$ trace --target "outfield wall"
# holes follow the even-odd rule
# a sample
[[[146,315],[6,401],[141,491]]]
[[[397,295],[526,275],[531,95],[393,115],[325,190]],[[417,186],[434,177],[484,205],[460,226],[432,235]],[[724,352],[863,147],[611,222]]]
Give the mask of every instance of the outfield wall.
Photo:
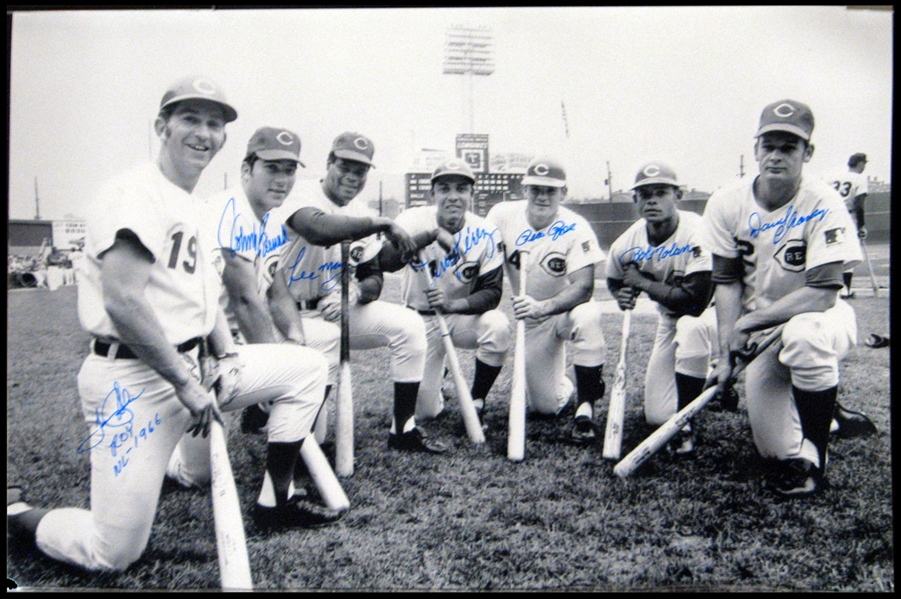
[[[607,250],[615,239],[620,235],[638,218],[637,209],[633,203],[623,202],[592,202],[588,203],[565,203],[566,207],[578,213],[587,219],[594,230],[603,249]],[[865,221],[869,233],[867,240],[874,243],[882,243],[890,241],[891,192],[880,192],[868,195],[865,206],[866,210]],[[702,200],[684,200],[679,203],[679,209],[702,214],[707,200]]]

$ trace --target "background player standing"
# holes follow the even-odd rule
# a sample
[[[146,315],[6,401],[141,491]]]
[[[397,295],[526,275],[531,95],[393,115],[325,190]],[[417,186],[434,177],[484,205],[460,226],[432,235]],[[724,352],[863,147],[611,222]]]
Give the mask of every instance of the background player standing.
[[[783,99],[766,106],[761,115],[754,148],[760,174],[718,189],[708,200],[704,214],[713,261],[713,272],[719,341],[718,386],[722,389],[732,375],[731,353],[745,349],[751,333],[784,324],[780,345],[776,344],[747,366],[745,382],[749,419],[756,447],[762,456],[777,461],[765,487],[780,496],[807,496],[820,489],[825,475],[830,424],[839,382],[839,362],[857,342],[856,316],[850,305],[837,297],[842,285],[842,270],[861,262],[860,244],[845,234],[854,230],[851,217],[831,187],[802,177],[803,165],[811,159],[815,147],[809,142],[814,128],[814,117],[807,104]]]
[[[93,335],[92,350],[77,376],[83,414],[92,431],[78,449],[91,452],[91,509],[36,509],[21,501],[21,489],[8,488],[8,528],[14,538],[33,540],[41,551],[53,558],[91,570],[122,571],[141,556],[148,541],[168,460],[185,432],[207,435],[213,418],[221,421],[220,409],[235,410],[250,404],[254,397],[239,394],[245,376],[256,383],[254,367],[275,357],[269,348],[237,350],[217,304],[218,285],[203,242],[199,200],[191,194],[202,173],[225,142],[225,125],[238,117],[219,87],[207,78],[195,77],[178,81],[163,96],[154,128],[161,142],[158,162],[132,169],[103,186],[88,214],[85,274],[79,285],[78,312],[82,326]],[[264,481],[253,513],[259,522],[281,527],[311,524],[311,515],[289,499],[288,492],[299,448],[321,402],[327,372],[324,358],[315,354],[300,356],[301,364],[291,366],[279,382],[288,390],[273,405]],[[205,371],[205,354],[220,356],[230,365],[217,372]],[[215,396],[209,389],[217,374],[220,388]]]
[[[442,454],[448,447],[427,437],[415,422],[416,400],[423,373],[427,343],[424,322],[417,313],[396,304],[378,300],[384,280],[377,257],[382,243],[377,234],[384,233],[396,247],[403,260],[411,260],[414,246],[408,234],[391,219],[372,215],[371,211],[351,202],[364,188],[374,153],[372,141],[359,133],[345,132],[335,139],[327,161],[327,172],[314,194],[300,199],[300,209],[293,202],[282,209],[296,210],[287,217],[290,239],[280,258],[274,285],[285,285],[296,302],[304,323],[304,333],[310,347],[340,342],[340,284],[342,267],[354,268],[353,284],[350,291],[349,334],[351,349],[372,349],[387,346],[390,352],[392,379],[394,383],[394,410],[388,445],[392,449]],[[349,265],[341,265],[340,243],[346,240],[352,241]],[[290,317],[283,309],[272,312],[281,329]]]
[[[502,243],[506,270],[514,295],[512,299],[515,318],[525,320],[526,365],[526,388],[527,406],[535,413],[553,417],[560,414],[569,401],[573,390],[573,383],[566,375],[566,340],[571,342],[578,401],[572,438],[575,442],[586,445],[596,441],[598,433],[594,419],[594,403],[603,396],[605,389],[602,372],[605,355],[605,342],[602,330],[600,304],[592,301],[595,265],[605,259],[593,230],[583,217],[560,205],[566,195],[566,175],[563,166],[553,158],[538,158],[529,163],[522,183],[526,201],[500,203],[491,208],[486,218],[491,229],[497,228],[496,240]],[[527,286],[524,295],[518,295],[521,252],[528,252]]]
[[[707,309],[713,295],[711,255],[702,243],[703,223],[701,215],[677,209],[677,204],[684,192],[672,168],[660,162],[652,162],[643,166],[636,175],[633,196],[641,218],[611,244],[606,265],[607,286],[622,311],[634,309],[637,296],[643,291],[657,304],[658,324],[645,378],[644,413],[647,424],[657,427],[687,405],[703,391],[716,341],[716,324],[714,312]],[[677,456],[694,452],[694,434],[689,423],[670,444]]]
[[[477,412],[481,418],[487,396],[501,370],[510,342],[510,330],[508,318],[497,307],[503,292],[503,258],[494,238],[493,230],[484,219],[470,211],[476,179],[466,161],[454,158],[438,164],[431,177],[431,195],[435,205],[406,209],[397,218],[395,222],[410,234],[419,257],[403,269],[402,295],[405,305],[419,312],[426,320],[428,346],[423,380],[419,388],[416,418],[434,418],[444,409],[444,400],[441,390],[445,359],[445,349],[435,312],[443,312],[454,346],[476,350],[475,373],[471,393]],[[386,245],[379,256],[383,269],[391,271],[401,268],[403,264],[393,247]],[[434,285],[430,286],[427,277],[420,271],[429,268]]]
[[[867,230],[865,226],[865,200],[868,194],[868,179],[863,173],[867,163],[866,155],[862,153],[856,153],[851,155],[848,162],[849,171],[830,181],[844,201],[845,205],[850,213],[857,229],[857,234],[860,239],[865,239],[867,235]],[[846,292],[841,297],[849,300],[855,296],[852,290],[853,268],[843,273],[843,282]]]

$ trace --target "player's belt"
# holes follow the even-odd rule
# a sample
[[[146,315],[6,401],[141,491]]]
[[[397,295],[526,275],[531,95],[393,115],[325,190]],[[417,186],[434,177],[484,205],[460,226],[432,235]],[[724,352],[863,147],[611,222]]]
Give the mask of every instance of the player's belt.
[[[140,359],[127,345],[119,343],[115,354],[114,359]],[[94,353],[103,357],[108,357],[112,344],[104,342],[98,339],[94,339]],[[175,348],[180,353],[184,353],[190,351],[199,345],[203,339],[199,337],[188,340]]]
[[[412,310],[416,310],[420,315],[425,316],[435,316],[436,312],[433,310],[419,310],[410,306],[405,306],[408,308]]]
[[[303,300],[296,302],[297,308],[300,310],[315,310],[319,303],[321,298],[318,298],[310,300]]]

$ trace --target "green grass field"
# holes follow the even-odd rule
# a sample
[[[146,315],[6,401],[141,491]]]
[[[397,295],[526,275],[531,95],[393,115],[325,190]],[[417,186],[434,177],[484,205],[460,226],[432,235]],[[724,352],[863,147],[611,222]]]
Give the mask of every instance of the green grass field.
[[[701,413],[695,422],[701,441],[695,458],[681,461],[658,453],[628,480],[615,477],[599,446],[583,450],[564,443],[572,421],[528,421],[526,459],[518,464],[506,459],[507,415],[512,355],[489,397],[487,444],[477,448],[468,443],[456,403],[451,398],[444,414],[423,428],[452,445],[451,453],[438,457],[400,454],[387,450],[392,390],[386,377],[387,349],[353,353],[356,438],[355,474],[342,482],[353,506],[339,523],[322,529],[262,536],[244,516],[255,587],[261,590],[515,590],[894,591],[890,397],[890,350],[860,346],[843,363],[839,401],[869,414],[881,432],[875,437],[831,442],[828,489],[807,501],[779,502],[761,492],[763,465],[754,448],[743,404],[739,414]],[[88,430],[81,420],[75,377],[88,348],[88,337],[76,323],[74,287],[56,291],[26,290],[8,293],[8,483],[23,483],[32,502],[45,507],[89,507],[89,458],[74,451]],[[207,491],[164,491],[149,545],[142,558],[122,575],[92,574],[61,565],[27,548],[9,547],[7,574],[21,588],[33,590],[136,589],[217,590],[219,579],[211,504]],[[641,412],[644,369],[651,347],[656,316],[637,313],[633,319],[623,455],[648,435]],[[230,435],[232,462],[245,515],[257,497],[265,457],[265,437],[244,435],[236,428]],[[889,334],[889,300],[885,291],[878,299],[860,293],[854,301],[861,340],[871,333]],[[621,315],[612,313],[606,323],[608,393],[598,407],[602,425],[620,345]],[[461,351],[461,362],[471,378],[473,352]],[[388,278],[384,298],[397,298],[396,279]]]

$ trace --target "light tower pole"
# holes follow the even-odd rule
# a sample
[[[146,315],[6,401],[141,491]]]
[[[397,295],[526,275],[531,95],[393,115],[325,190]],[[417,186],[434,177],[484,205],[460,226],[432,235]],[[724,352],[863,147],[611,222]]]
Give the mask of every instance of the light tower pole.
[[[473,80],[474,76],[487,76],[493,73],[494,69],[493,48],[493,38],[490,28],[482,26],[475,27],[459,25],[454,25],[447,30],[443,70],[444,74],[464,75],[468,78],[469,96],[468,116],[469,120],[469,133],[475,133],[474,126],[474,117]]]

